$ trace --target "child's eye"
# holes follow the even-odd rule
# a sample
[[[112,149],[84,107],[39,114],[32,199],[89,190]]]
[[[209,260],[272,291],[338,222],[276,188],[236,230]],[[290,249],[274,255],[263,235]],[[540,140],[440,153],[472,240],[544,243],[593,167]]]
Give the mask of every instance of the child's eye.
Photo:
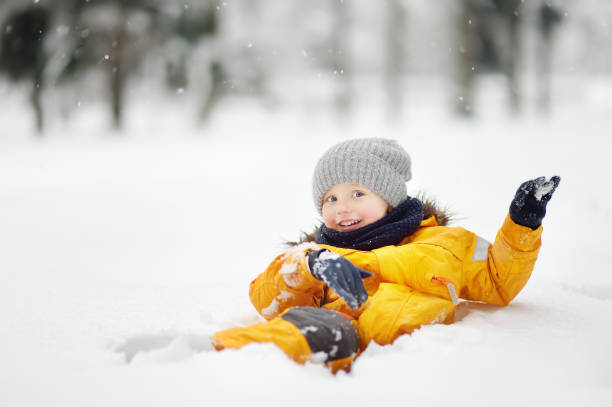
[[[355,199],[356,198],[366,195],[363,192],[359,191],[354,191],[352,195]]]
[[[325,198],[324,202],[334,202],[338,199],[335,196],[331,195],[326,198]]]

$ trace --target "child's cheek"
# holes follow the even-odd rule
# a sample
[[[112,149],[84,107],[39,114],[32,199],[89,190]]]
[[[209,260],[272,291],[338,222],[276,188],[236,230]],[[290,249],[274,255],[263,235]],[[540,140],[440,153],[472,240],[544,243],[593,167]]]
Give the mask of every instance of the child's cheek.
[[[379,205],[367,205],[362,208],[362,217],[366,222],[364,223],[370,224],[375,222],[383,218],[386,213],[386,209]]]
[[[371,208],[366,208],[362,210],[361,215],[362,219],[365,221],[364,223],[370,224],[378,220],[376,210]]]
[[[330,214],[330,211],[329,211],[324,208],[322,212],[323,217],[323,221],[326,227],[331,228],[334,226],[334,219],[333,214]]]

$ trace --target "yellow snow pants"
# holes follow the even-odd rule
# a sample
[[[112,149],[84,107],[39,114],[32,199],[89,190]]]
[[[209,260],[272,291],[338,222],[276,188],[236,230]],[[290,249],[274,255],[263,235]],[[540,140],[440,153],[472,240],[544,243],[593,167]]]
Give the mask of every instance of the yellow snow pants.
[[[269,321],[245,327],[233,328],[216,333],[213,337],[213,344],[217,350],[228,348],[240,348],[251,343],[273,343],[292,359],[298,363],[313,362],[323,362],[335,372],[341,369],[348,371],[353,360],[372,341],[382,345],[390,344],[402,334],[410,333],[424,325],[438,323],[453,323],[455,307],[451,301],[431,295],[420,293],[408,287],[392,283],[382,283],[377,291],[361,308],[358,318],[323,308],[311,307],[295,307],[287,309],[283,313]],[[332,314],[340,317],[328,318]],[[350,341],[351,334],[354,339]]]

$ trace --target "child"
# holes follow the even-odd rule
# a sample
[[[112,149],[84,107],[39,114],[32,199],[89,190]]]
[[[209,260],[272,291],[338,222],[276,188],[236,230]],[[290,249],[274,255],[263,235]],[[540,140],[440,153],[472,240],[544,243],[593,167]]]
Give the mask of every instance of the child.
[[[411,178],[410,159],[406,151],[393,140],[370,138],[344,141],[330,148],[317,163],[313,179],[313,199],[324,223],[316,231],[315,242],[304,242],[279,255],[250,285],[250,298],[255,307],[268,322],[219,332],[212,337],[216,349],[239,348],[251,342],[272,342],[296,362],[323,361],[335,371],[349,368],[352,361],[372,341],[382,345],[389,344],[402,334],[409,333],[425,324],[452,323],[458,298],[505,306],[518,294],[529,278],[538,254],[546,206],[560,181],[556,175],[547,181],[542,177],[523,183],[516,193],[507,216],[493,244],[463,228],[445,227],[445,215],[415,198],[407,196],[406,184]]]

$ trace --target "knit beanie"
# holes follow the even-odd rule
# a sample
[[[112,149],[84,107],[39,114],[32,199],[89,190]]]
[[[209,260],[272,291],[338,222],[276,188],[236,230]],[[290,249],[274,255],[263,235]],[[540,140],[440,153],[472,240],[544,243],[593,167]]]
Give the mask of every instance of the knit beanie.
[[[317,209],[321,215],[324,194],[335,185],[343,183],[360,184],[375,192],[394,208],[407,198],[407,191],[405,183],[411,179],[411,162],[408,153],[394,140],[379,138],[365,138],[344,141],[337,144],[328,149],[319,160],[314,171],[312,188],[314,202]]]

